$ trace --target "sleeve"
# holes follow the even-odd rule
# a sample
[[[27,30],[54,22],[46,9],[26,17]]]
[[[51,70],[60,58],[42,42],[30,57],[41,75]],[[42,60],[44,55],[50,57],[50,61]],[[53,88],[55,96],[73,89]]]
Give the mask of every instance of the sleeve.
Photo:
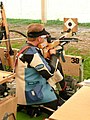
[[[48,79],[53,76],[55,70],[55,66],[53,66],[51,62],[46,61],[44,57],[43,59],[43,56],[42,56],[37,52],[33,54],[24,54],[24,56],[23,56],[25,60],[29,65],[27,66],[34,67],[45,79],[49,80]]]
[[[44,78],[48,79],[53,76],[54,70],[53,66],[52,66],[41,56],[37,53],[36,52],[33,56],[33,58],[31,62],[30,61],[30,66],[35,68]]]

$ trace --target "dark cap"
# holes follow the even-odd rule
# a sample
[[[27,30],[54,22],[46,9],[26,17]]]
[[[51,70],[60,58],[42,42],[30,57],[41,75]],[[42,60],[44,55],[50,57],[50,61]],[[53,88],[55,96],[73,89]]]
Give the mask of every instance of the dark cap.
[[[31,38],[35,38],[43,35],[48,35],[46,34],[50,35],[49,34],[45,29],[43,24],[35,23],[34,24],[30,24],[28,27],[27,36]]]

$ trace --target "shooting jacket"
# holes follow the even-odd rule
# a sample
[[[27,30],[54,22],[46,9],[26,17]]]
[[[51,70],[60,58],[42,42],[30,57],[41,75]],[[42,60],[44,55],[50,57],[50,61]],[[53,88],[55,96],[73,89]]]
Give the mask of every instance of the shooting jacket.
[[[31,47],[29,47],[20,54],[19,55],[17,59],[17,62],[15,70],[16,72],[16,95],[18,98],[18,104],[26,105],[39,104],[50,102],[56,100],[57,98],[52,88],[48,83],[47,80],[53,75],[54,71],[55,70],[53,66],[49,64],[48,63],[43,57],[39,49],[38,48],[31,45],[26,44],[20,51],[27,45]]]

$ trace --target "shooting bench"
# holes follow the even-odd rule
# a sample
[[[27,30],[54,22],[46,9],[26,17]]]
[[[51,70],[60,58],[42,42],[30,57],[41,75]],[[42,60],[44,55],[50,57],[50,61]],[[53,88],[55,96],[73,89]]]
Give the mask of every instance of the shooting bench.
[[[49,117],[55,120],[90,120],[90,86],[84,86],[82,87],[68,100],[60,107]]]

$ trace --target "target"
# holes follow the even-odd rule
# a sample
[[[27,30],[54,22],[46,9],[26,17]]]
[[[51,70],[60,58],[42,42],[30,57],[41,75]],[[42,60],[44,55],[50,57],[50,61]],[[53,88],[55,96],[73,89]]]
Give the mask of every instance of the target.
[[[78,21],[77,23],[77,18],[64,18],[64,31],[67,31],[69,29],[73,31],[71,32],[77,32],[77,27]]]

